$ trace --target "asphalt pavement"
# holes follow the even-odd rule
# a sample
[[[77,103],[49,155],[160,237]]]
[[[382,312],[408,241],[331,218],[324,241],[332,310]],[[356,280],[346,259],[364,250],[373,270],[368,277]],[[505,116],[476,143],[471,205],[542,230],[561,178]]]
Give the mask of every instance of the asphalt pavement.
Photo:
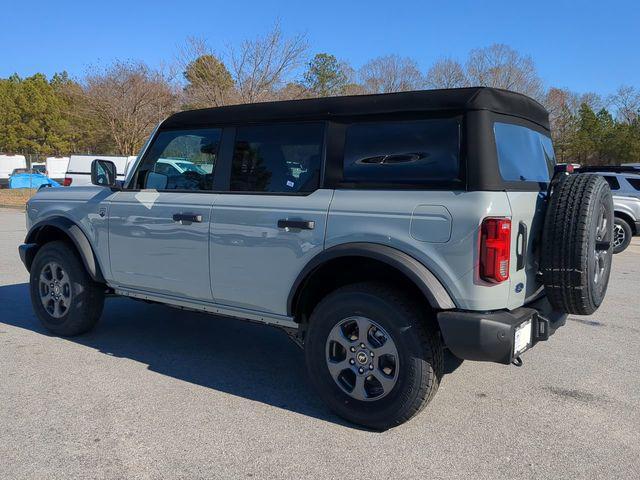
[[[70,340],[51,336],[40,325],[32,312],[28,291],[28,275],[18,258],[17,247],[25,235],[24,213],[0,208],[0,479],[152,479],[191,478],[392,479],[460,478],[469,479],[640,479],[640,244],[637,238],[627,251],[615,257],[607,300],[594,316],[573,318],[549,340],[523,355],[524,367],[457,361],[449,355],[441,388],[430,405],[411,422],[381,434],[361,429],[340,420],[321,403],[306,380],[302,351],[275,328],[116,298],[107,300],[102,320],[93,332]]]

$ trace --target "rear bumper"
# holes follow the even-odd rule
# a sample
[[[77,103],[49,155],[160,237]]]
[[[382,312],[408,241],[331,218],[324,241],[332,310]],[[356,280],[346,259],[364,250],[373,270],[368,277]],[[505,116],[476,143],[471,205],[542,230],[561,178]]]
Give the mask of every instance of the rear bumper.
[[[567,314],[554,311],[545,296],[529,304],[511,311],[472,312],[468,311],[443,311],[438,314],[438,320],[445,344],[455,356],[463,359],[494,362],[508,364],[512,362],[523,352],[534,346],[539,342],[548,340],[553,333],[566,322]],[[532,324],[530,341],[526,348],[514,355],[515,332],[517,328],[529,320]]]
[[[636,236],[639,235],[640,235],[640,221],[636,221],[635,224],[635,229],[634,231]]]

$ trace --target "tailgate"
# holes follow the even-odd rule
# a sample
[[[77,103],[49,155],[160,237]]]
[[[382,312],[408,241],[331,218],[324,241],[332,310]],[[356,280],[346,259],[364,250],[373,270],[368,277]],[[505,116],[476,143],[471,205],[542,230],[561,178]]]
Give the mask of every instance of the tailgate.
[[[520,192],[512,191],[507,193],[512,213],[512,231],[510,269],[510,276],[511,284],[509,300],[509,308],[515,308],[523,305],[534,297],[543,285],[538,279],[540,247],[542,228],[544,223],[545,205],[545,192]]]

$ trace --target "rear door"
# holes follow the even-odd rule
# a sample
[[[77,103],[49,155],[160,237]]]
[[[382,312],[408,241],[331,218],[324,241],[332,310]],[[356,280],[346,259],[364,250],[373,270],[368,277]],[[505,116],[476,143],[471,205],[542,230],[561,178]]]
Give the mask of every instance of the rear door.
[[[120,287],[206,301],[212,301],[209,265],[209,229],[212,206],[217,196],[212,190],[218,151],[222,132],[220,128],[160,132],[145,154],[132,179],[133,188],[115,194],[109,208],[109,245],[112,282]],[[180,172],[166,167],[177,160],[189,163],[193,168]]]
[[[211,228],[211,277],[215,301],[220,304],[286,315],[287,299],[291,286],[308,261],[323,249],[326,218],[333,191],[318,189],[323,151],[324,123],[259,125],[236,128],[229,177],[229,191],[216,199],[213,209]]]
[[[512,236],[510,270],[510,309],[520,306],[537,293],[543,286],[537,279],[542,230],[544,222],[546,189],[556,161],[551,139],[547,133],[537,128],[497,121],[494,125],[494,130],[500,174],[505,183],[511,186],[506,190],[512,214]]]

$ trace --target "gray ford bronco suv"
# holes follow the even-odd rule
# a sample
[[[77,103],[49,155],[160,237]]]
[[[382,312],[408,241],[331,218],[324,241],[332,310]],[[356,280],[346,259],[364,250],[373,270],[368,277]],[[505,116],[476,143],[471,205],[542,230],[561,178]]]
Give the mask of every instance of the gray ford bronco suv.
[[[115,166],[107,160],[94,160],[91,187],[41,189],[27,204],[28,235],[18,250],[29,273],[33,309],[46,328],[59,335],[77,335],[92,329],[101,315],[105,297],[115,295],[270,324],[284,328],[304,350],[310,382],[332,410],[352,422],[375,429],[385,429],[403,423],[419,412],[435,394],[443,373],[443,349],[462,359],[521,365],[523,352],[546,340],[565,322],[567,314],[590,315],[605,297],[611,265],[613,212],[610,188],[602,176],[568,173],[555,166],[547,112],[540,104],[520,94],[488,88],[467,88],[237,105],[177,113],[159,124],[123,182],[117,182]]]

